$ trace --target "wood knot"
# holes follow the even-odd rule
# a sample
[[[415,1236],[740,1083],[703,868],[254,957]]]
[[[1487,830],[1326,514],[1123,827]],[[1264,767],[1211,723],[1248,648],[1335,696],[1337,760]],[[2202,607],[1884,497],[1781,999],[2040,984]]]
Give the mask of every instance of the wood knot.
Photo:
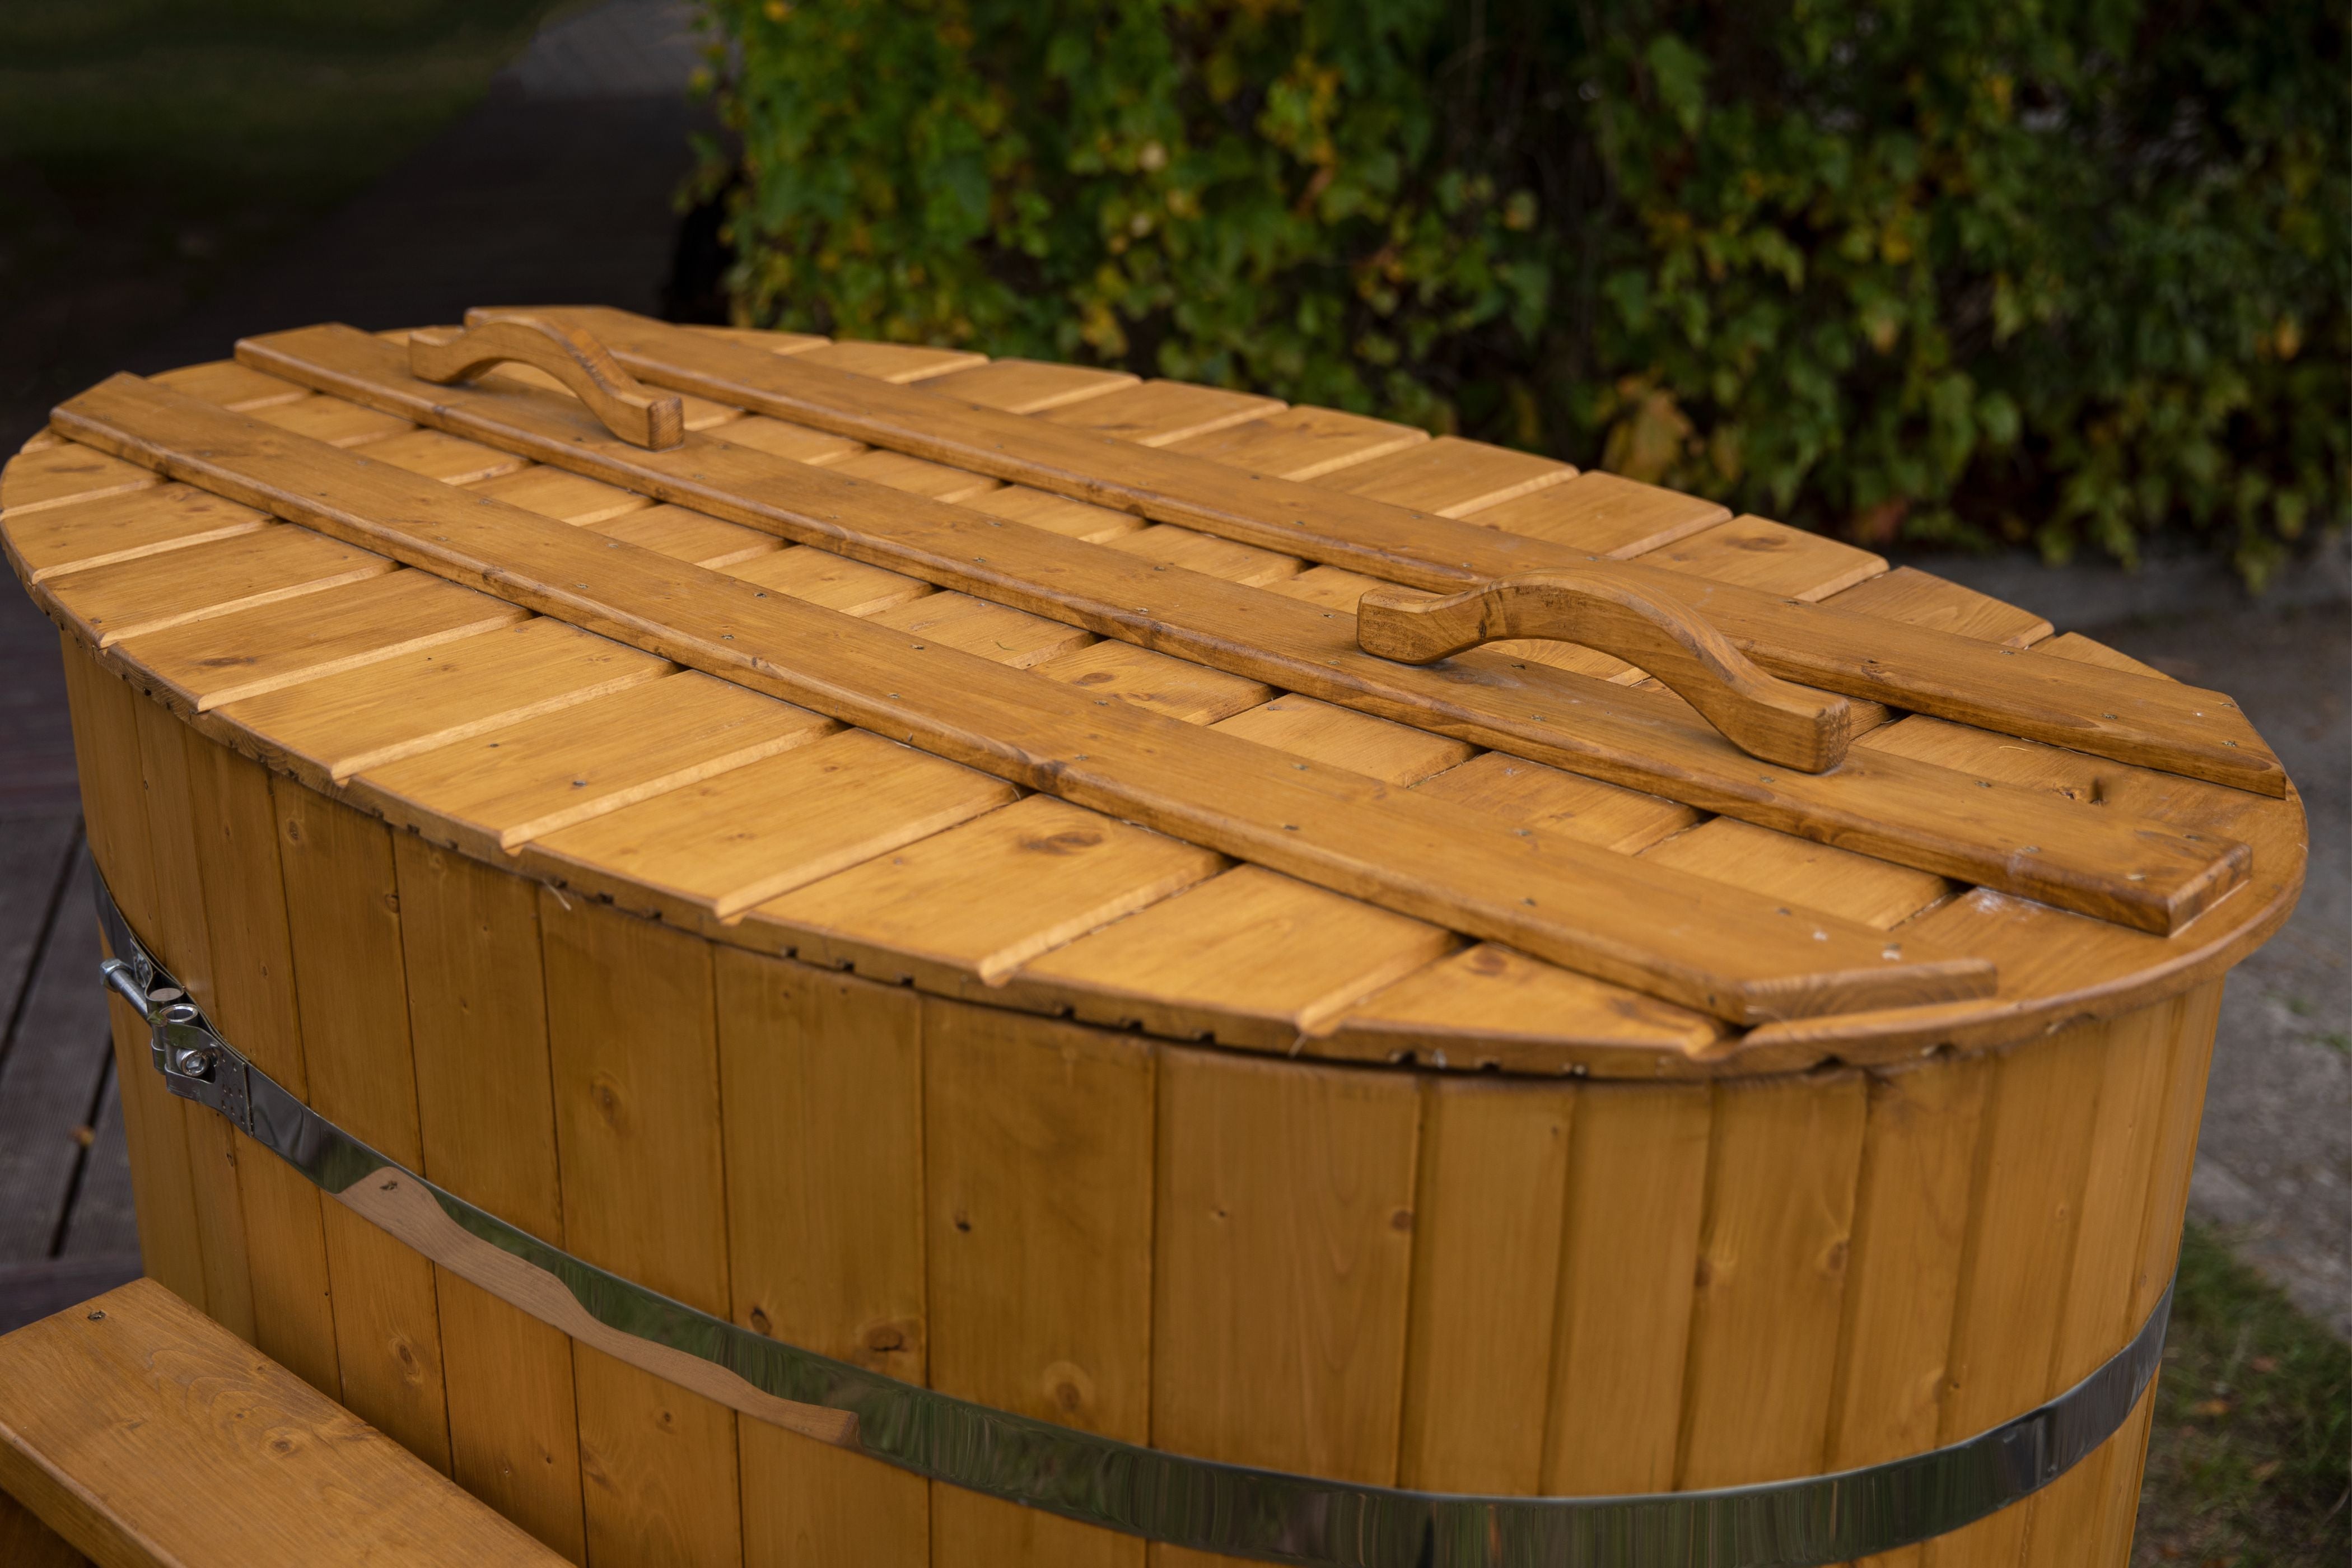
[[[1093,1410],[1096,1395],[1095,1381],[1085,1368],[1070,1362],[1055,1362],[1043,1370],[1042,1389],[1047,1406],[1063,1417],[1081,1415]]]

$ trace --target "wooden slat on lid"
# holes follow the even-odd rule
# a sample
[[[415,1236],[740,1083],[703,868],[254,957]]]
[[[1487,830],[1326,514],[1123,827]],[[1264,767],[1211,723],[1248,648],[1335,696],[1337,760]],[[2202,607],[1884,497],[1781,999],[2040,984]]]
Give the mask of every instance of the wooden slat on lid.
[[[1230,582],[1251,585],[1265,585],[1297,574],[1303,564],[1296,558],[1240,544],[1172,525],[1156,524],[1110,540],[1108,547],[1171,566],[1177,566]]]
[[[978,496],[969,503],[972,510],[1089,542],[1103,542],[1143,530],[1148,524],[1131,514],[1019,486],[1009,486]]]
[[[300,373],[530,448],[556,461],[590,463],[640,486],[756,525],[906,566],[937,583],[1050,609],[1088,627],[1152,643],[1230,670],[1361,705],[1624,784],[1667,788],[1694,803],[1777,826],[1798,826],[1928,868],[2165,930],[2177,925],[2238,873],[2200,851],[2189,868],[2160,871],[2139,865],[2163,840],[2115,823],[2095,833],[2026,830],[2041,855],[2017,855],[2020,800],[1962,803],[1967,783],[1948,777],[1884,780],[1884,763],[1819,778],[1725,768],[1719,738],[1667,697],[1641,700],[1530,680],[1486,682],[1469,694],[1461,682],[1361,654],[1332,611],[1289,615],[1251,591],[1169,568],[1140,572],[1113,552],[1097,552],[1032,531],[977,524],[970,512],[875,489],[822,471],[780,466],[713,442],[665,458],[582,429],[580,413],[432,387],[381,365],[377,346],[331,331],[292,335],[319,347],[282,352]],[[1648,575],[1697,599],[1764,600],[1782,615],[1790,603],[1663,570]],[[1861,627],[1882,642],[1891,623],[1822,610],[1822,626]],[[111,406],[131,397],[128,388],[115,383],[84,396]],[[1970,639],[1914,632],[1963,651],[1993,652]],[[2044,687],[2065,683],[2053,661],[2031,672]],[[357,368],[326,374],[310,353]],[[1759,783],[1770,796],[1806,795],[1804,804],[1757,798]],[[1467,527],[1474,542],[1498,538],[1497,531]],[[1150,602],[1179,595],[1177,605],[1155,611]],[[1573,730],[1555,715],[1574,710]]]
[[[1295,577],[1267,584],[1269,591],[1302,600],[1333,611],[1343,611],[1352,617],[1363,593],[1388,585],[1383,581],[1331,565],[1312,566]]]
[[[1423,794],[1507,816],[1523,826],[1563,833],[1602,847],[1631,853],[1698,824],[1699,814],[1678,803],[1614,786],[1491,751],[1422,780],[1414,787]]]
[[[1,1479],[71,1533],[74,1544],[115,1568],[235,1563],[248,1568],[371,1562],[507,1568],[555,1568],[562,1561],[401,1450],[397,1445],[154,1282],[142,1279],[31,1325],[0,1342]]]
[[[824,336],[775,330],[748,329],[705,323],[684,325],[685,331],[778,354],[796,354],[826,345],[831,340]]]
[[[60,442],[44,448],[21,453],[7,463],[0,490],[0,510],[13,525],[20,515],[67,503],[151,488],[160,482],[155,472],[104,455],[79,444]]]
[[[898,384],[911,384],[987,363],[987,355],[975,353],[884,342],[839,340],[810,346],[762,344],[772,352],[788,353],[810,363]]]
[[[315,396],[291,403],[268,405],[253,411],[253,417],[289,432],[343,447],[363,446],[414,430],[412,422],[331,396]]]
[[[8,521],[5,545],[30,582],[253,532],[272,521],[268,515],[186,485],[164,484],[35,511]]]
[[[665,661],[542,616],[503,629],[232,703],[217,710],[224,718],[268,736],[289,759],[338,783],[363,768],[422,752],[656,678],[671,668]]]
[[[1643,850],[1643,858],[1688,869],[1885,930],[1896,926],[1955,890],[1943,878],[1720,816]]]
[[[667,917],[690,923],[699,912],[723,921],[782,893],[939,831],[1013,799],[1011,785],[861,731],[850,731],[727,771],[584,823],[544,834],[525,847],[525,864],[636,909],[653,906]]]
[[[864,444],[767,416],[752,416],[726,426],[723,437],[729,444],[763,451],[796,461],[821,464],[835,462],[866,450]]]
[[[813,713],[695,672],[681,671],[464,741],[365,769],[350,782],[353,796],[387,807],[396,801],[402,820],[425,819],[476,855],[511,850],[537,837],[822,738],[838,727]]]
[[[510,626],[526,618],[526,611],[423,572],[403,569],[326,590],[123,639],[123,652],[179,700],[200,713],[247,698]]]
[[[593,526],[654,505],[649,499],[631,491],[543,465],[534,465],[523,469],[486,479],[472,487],[478,492],[575,525]]]
[[[1121,642],[1107,640],[1033,666],[1038,673],[1091,690],[1102,702],[1117,698],[1189,722],[1212,723],[1267,702],[1274,695],[1272,688]]]
[[[87,396],[100,406],[153,407],[215,444],[210,458],[160,458],[335,531],[389,543],[407,557],[534,605],[557,605],[758,689],[812,702],[835,716],[925,735],[939,752],[1150,823],[1178,826],[1186,838],[1379,900],[1392,907],[1748,1021],[1870,1005],[1879,998],[1927,1001],[1981,991],[1989,979],[1968,959],[1890,958],[1864,929],[1780,916],[1752,898],[1685,875],[1638,871],[1566,839],[1516,843],[1437,802],[1389,795],[1364,775],[1283,766],[1265,748],[1118,705],[1076,709],[1046,696],[1054,686],[892,636],[887,629],[806,607],[492,501],[452,501],[448,488],[254,428],[242,417],[120,379]],[[300,499],[322,467],[350,498],[328,510]],[[968,731],[976,699],[986,697],[987,732],[975,742]],[[1234,814],[1236,783],[1247,777],[1249,811]],[[1736,948],[1700,931],[1740,930]],[[394,521],[345,506],[388,506]],[[1047,773],[1024,759],[1060,758]],[[1682,960],[1652,950],[1688,948]]]
[[[453,484],[467,485],[518,472],[524,467],[523,460],[513,455],[436,430],[417,429],[368,443],[366,456],[372,460],[389,462],[422,475]]]
[[[1054,424],[1154,447],[1201,436],[1278,410],[1284,405],[1278,400],[1181,382],[1153,380],[1040,414],[1037,417]]]
[[[587,523],[593,531],[647,548],[668,556],[714,569],[726,568],[777,551],[781,543],[775,537],[670,504],[630,510],[604,522]]]
[[[1024,977],[1078,990],[1077,1016],[1114,1025],[1133,1023],[1158,1034],[1191,1038],[1212,1033],[1225,1043],[1287,1046],[1360,998],[1449,951],[1455,939],[1436,928],[1245,865],[1034,960],[1014,979],[1015,994]]]
[[[901,454],[874,450],[843,458],[832,466],[835,471],[950,503],[962,503],[999,487],[997,480]]]
[[[1348,1009],[1310,1048],[1318,1056],[1384,1062],[1408,1060],[1444,1068],[1552,1074],[1600,1071],[1611,1077],[1653,1078],[1696,1075],[1689,1058],[1726,1038],[1724,1026],[1703,1015],[1549,964],[1496,944],[1482,943],[1417,970]]]
[[[1887,570],[1885,559],[1837,541],[1759,518],[1742,516],[1695,533],[1643,555],[1643,565],[1662,567],[1811,603],[1825,599]]]
[[[962,594],[941,592],[910,599],[868,616],[875,625],[894,628],[929,643],[959,649],[1021,670],[1089,645],[1095,638],[1081,629]]]
[[[1129,373],[1011,357],[966,369],[953,370],[929,379],[927,389],[1011,413],[1034,414],[1138,384],[1139,378]]]
[[[1300,405],[1268,414],[1213,432],[1171,442],[1168,448],[1293,480],[1307,481],[1354,464],[1396,452],[1428,440],[1426,431],[1327,408]]]
[[[277,525],[162,554],[147,555],[58,576],[49,582],[58,604],[101,649],[128,637],[293,598],[389,573],[394,566],[388,559],[299,528]]]
[[[1478,523],[1585,550],[1605,557],[1631,559],[1731,519],[1727,509],[1702,499],[1596,470],[1587,470],[1566,481],[1480,510],[1475,518]]]
[[[855,968],[873,978],[951,991],[968,977],[992,984],[1034,957],[1200,881],[1226,866],[1222,857],[1044,795],[1035,795],[761,904],[749,919],[779,929],[774,940],[805,962]]]
[[[1212,727],[1332,766],[1398,784],[1411,784],[1466,761],[1475,750],[1466,743],[1290,693],[1217,723]]]
[[[792,546],[774,552],[740,557],[728,563],[730,575],[846,615],[867,617],[931,595],[930,587],[919,580],[806,546]],[[682,547],[699,549],[706,541],[699,534],[680,537]],[[681,548],[663,552],[683,557]],[[606,531],[613,537],[623,537],[619,531]]]
[[[2053,630],[2048,619],[1961,585],[1907,566],[1895,568],[1829,596],[1834,607],[2024,648],[2049,637]]]
[[[682,427],[688,430],[710,429],[743,417],[743,409],[686,395],[680,396]],[[508,361],[479,379],[494,383],[501,378],[544,390],[569,391],[561,379],[534,365]]]
[[[192,395],[242,412],[296,400],[309,395],[309,388],[244,367],[232,360],[221,360],[180,367],[157,374],[152,379]]]
[[[2078,633],[2070,632],[2048,638],[2035,645],[2035,653],[2071,659],[2100,668],[2157,679],[2171,679],[2162,671]]]
[[[1476,442],[1444,436],[1326,474],[1318,483],[1435,517],[1460,519],[1574,478],[1577,469],[1554,460]]]
[[[1108,464],[1099,442],[1073,438],[1051,426],[911,391],[876,391],[791,361],[741,352],[619,311],[559,310],[558,317],[588,325],[635,371],[659,384],[703,390],[1005,479],[1130,509],[1141,515],[1329,563],[1366,566],[1409,585],[1450,592],[1467,582],[1572,563],[1552,543],[1473,526],[1451,528],[1444,518],[1332,491],[1318,505],[1301,486],[1177,454],[1122,453]],[[1724,584],[1695,588],[1690,575],[1629,564],[1624,580],[1672,595],[1708,615],[1739,646],[1776,674],[1875,700],[1893,694],[1906,707],[1972,721],[1983,714],[2008,729],[2281,794],[2284,784],[2270,750],[2242,722],[2190,719],[2189,705],[2151,687],[2058,679],[1990,658],[1975,641],[1913,628],[1890,637],[1872,616],[1805,615],[1780,596]],[[312,331],[241,344],[240,359],[365,397],[361,383],[285,345]]]

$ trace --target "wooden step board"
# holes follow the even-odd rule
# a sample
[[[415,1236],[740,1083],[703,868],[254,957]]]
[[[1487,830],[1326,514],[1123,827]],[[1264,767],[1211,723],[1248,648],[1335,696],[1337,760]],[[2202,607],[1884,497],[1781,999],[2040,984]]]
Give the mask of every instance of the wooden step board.
[[[105,1568],[320,1568],[362,1563],[413,1568],[555,1568],[563,1561],[359,1418],[152,1280],[139,1280],[0,1338],[0,1485],[71,1547]],[[16,1536],[62,1566],[73,1561],[20,1525]],[[0,1516],[0,1546],[10,1545],[10,1521]]]

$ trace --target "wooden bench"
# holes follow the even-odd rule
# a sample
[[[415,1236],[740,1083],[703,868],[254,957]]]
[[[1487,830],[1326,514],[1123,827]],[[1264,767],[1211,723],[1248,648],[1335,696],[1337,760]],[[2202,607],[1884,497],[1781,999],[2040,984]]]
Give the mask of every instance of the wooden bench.
[[[107,1568],[308,1568],[331,1563],[484,1568],[557,1568],[563,1561],[368,1425],[157,1284],[141,1279],[0,1338],[0,1488],[22,1508],[0,1508],[0,1562],[66,1568],[88,1558]]]

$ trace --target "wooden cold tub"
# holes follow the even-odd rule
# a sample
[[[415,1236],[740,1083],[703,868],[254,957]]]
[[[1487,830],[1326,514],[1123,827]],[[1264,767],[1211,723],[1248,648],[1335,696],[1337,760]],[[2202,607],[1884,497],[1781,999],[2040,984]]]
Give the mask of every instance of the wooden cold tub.
[[[2171,1279],[2223,973],[2285,919],[2304,874],[2301,806],[2235,709],[2021,611],[1824,538],[1535,457],[1215,389],[930,350],[663,326],[586,313],[628,372],[682,393],[683,446],[625,444],[541,370],[443,388],[412,377],[407,347],[329,328],[252,342],[229,361],[93,389],[0,473],[0,521],[13,564],[61,628],[93,857],[131,928],[252,1067],[389,1161],[576,1258],[761,1336],[998,1410],[1184,1456],[1420,1492],[1580,1496],[1703,1490],[1851,1470],[1958,1444],[2065,1393],[2135,1342]],[[118,1061],[147,1270],[573,1560],[606,1563],[1192,1563],[1220,1559],[941,1482],[762,1416],[693,1365],[665,1377],[436,1261],[163,1085],[132,1007],[116,1002]],[[2035,715],[1895,685],[1840,712],[1830,773],[1756,762],[1624,662],[1568,642],[1510,641],[1454,660],[1470,703],[1540,697],[1656,736],[1657,759],[1516,755],[1441,705],[1410,723],[1340,702],[1279,639],[1229,656],[1185,631],[1196,605],[1340,624],[1381,580],[1350,529],[1380,523],[1530,552],[1527,571],[1612,555],[1726,589],[1717,625],[1756,600],[1874,618],[1892,649],[1964,647],[2212,743],[2176,753],[2087,714]],[[2108,1438],[2032,1497],[1876,1562],[1945,1565],[2126,1562],[2151,1395]],[[836,640],[754,664],[761,621],[691,636],[584,574],[603,560],[734,578]],[[1211,483],[1223,464],[1239,498],[1328,496],[1339,544],[1281,551],[1135,494]],[[1015,583],[1024,552],[1167,589],[1128,628]],[[854,617],[941,671],[927,707],[860,664]],[[851,535],[991,529],[998,565]],[[495,576],[452,562],[475,524],[520,542]],[[1111,437],[1085,482],[1053,477],[1068,432]],[[530,556],[550,518],[609,556]],[[1077,752],[969,734],[1067,724]],[[1545,896],[1487,897],[1518,853]],[[942,462],[968,426],[1009,457]],[[606,360],[599,399],[646,397]]]

